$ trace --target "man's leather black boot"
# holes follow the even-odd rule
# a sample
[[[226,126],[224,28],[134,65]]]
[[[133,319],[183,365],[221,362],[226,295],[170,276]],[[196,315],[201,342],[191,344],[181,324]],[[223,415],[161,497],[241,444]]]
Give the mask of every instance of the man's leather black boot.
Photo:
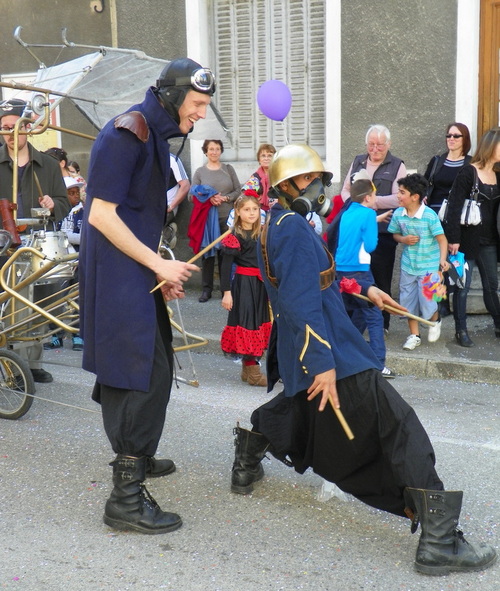
[[[169,459],[157,459],[154,457],[147,457],[146,462],[146,478],[152,478],[163,477],[176,471],[176,467],[173,461]]]
[[[232,492],[240,494],[250,494],[254,488],[253,484],[263,478],[264,472],[261,462],[265,455],[266,451],[269,447],[269,442],[262,434],[240,428],[238,423],[236,428],[234,428],[233,433],[236,437],[234,442],[235,446],[235,457],[232,470],[231,487]]]
[[[109,498],[106,503],[104,517],[104,523],[117,530],[132,530],[147,534],[157,534],[171,532],[181,527],[182,523],[180,516],[174,513],[164,512],[149,493],[143,484],[146,474],[147,457],[133,458],[121,455],[117,455],[116,459],[110,463],[113,467],[113,481],[114,487]]]
[[[463,495],[463,491],[435,491],[422,489],[406,488],[407,504],[414,512],[412,532],[416,531],[419,521],[422,529],[416,554],[415,567],[417,571],[429,575],[446,575],[453,571],[458,572],[476,571],[483,570],[493,565],[496,559],[496,550],[491,546],[484,543],[471,543],[467,541],[458,527]]]

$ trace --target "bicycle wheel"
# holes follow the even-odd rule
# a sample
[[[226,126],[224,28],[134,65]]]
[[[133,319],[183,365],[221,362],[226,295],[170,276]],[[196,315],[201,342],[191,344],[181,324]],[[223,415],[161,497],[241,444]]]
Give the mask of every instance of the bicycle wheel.
[[[33,397],[26,394],[35,394],[35,385],[31,371],[26,361],[17,354],[12,351],[5,349],[0,349],[0,418],[15,420],[21,417],[28,412],[33,402]]]

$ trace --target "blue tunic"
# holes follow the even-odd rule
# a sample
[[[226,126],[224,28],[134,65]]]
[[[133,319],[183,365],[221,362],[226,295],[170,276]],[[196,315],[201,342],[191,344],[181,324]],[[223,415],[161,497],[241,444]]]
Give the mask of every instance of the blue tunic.
[[[144,142],[128,129],[114,128],[114,120],[110,121],[99,134],[92,149],[89,167],[86,212],[82,230],[80,260],[81,325],[85,346],[83,356],[83,368],[96,374],[98,383],[122,389],[148,391],[152,371],[156,324],[154,297],[149,291],[155,286],[155,274],[117,249],[94,227],[88,223],[87,217],[94,197],[117,204],[117,213],[138,239],[156,252],[158,248],[165,215],[165,195],[169,171],[169,148],[168,139],[182,134],[177,124],[163,108],[149,88],[143,103],[131,107],[130,111],[139,111],[145,116],[149,129],[149,138]]]
[[[380,364],[362,336],[352,323],[345,310],[341,295],[335,282],[327,289],[321,290],[319,280],[320,272],[329,268],[329,261],[322,241],[303,217],[278,205],[274,205],[271,210],[267,242],[270,275],[277,278],[278,288],[273,287],[267,276],[260,245],[258,249],[259,264],[272,307],[277,333],[276,351],[279,374],[284,384],[285,396],[293,396],[308,388],[312,383],[315,375],[334,368],[338,380],[372,368],[380,369]],[[271,371],[269,389],[273,387],[275,381]]]

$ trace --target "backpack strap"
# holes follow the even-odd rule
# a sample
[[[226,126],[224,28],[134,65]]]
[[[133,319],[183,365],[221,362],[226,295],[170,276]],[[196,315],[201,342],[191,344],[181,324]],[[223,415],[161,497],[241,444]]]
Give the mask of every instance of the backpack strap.
[[[261,231],[260,241],[261,247],[261,251],[265,269],[266,276],[273,287],[276,288],[278,287],[278,283],[277,278],[271,275],[268,255],[267,250],[267,239],[270,219],[268,218]]]
[[[260,238],[261,250],[266,275],[272,286],[277,290],[279,283],[276,277],[271,274],[268,254],[267,249],[267,242],[270,220],[269,217],[262,229]],[[323,247],[329,261],[329,267],[326,269],[320,272],[319,282],[321,291],[322,290],[329,288],[333,283],[335,276],[335,262],[332,255],[324,243]]]

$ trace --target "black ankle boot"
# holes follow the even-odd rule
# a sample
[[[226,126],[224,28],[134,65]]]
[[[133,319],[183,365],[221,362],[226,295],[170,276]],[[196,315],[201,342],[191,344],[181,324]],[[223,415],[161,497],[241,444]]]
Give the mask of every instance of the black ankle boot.
[[[147,457],[146,462],[146,477],[153,478],[162,477],[172,473],[176,471],[176,467],[173,461],[169,459],[157,459],[154,457]]]
[[[482,543],[472,544],[465,540],[462,532],[457,528],[462,504],[463,491],[435,491],[420,489],[406,488],[405,492],[407,496],[408,503],[415,512],[412,525],[412,534],[417,529],[419,521],[422,530],[416,554],[415,567],[417,571],[429,575],[446,575],[453,571],[460,572],[476,571],[483,570],[493,565],[496,560],[496,550],[488,544]]]
[[[147,534],[158,534],[173,531],[181,527],[182,521],[179,515],[162,511],[145,487],[143,483],[146,473],[147,457],[135,458],[130,458],[119,454],[111,464],[113,468],[113,480],[114,488],[105,506],[104,523],[118,530],[133,530]]]
[[[470,338],[468,334],[467,330],[459,330],[455,335],[456,340],[459,345],[463,347],[474,347],[475,345],[473,341]]]
[[[211,290],[206,290],[205,288],[202,292],[202,293],[198,300],[200,303],[204,303],[208,301],[212,297]]]
[[[254,489],[253,484],[263,478],[264,472],[261,462],[265,455],[266,451],[269,447],[269,442],[262,434],[240,428],[238,423],[236,428],[234,428],[233,433],[236,437],[234,442],[235,446],[235,458],[232,470],[231,491],[240,494],[250,494]]]

